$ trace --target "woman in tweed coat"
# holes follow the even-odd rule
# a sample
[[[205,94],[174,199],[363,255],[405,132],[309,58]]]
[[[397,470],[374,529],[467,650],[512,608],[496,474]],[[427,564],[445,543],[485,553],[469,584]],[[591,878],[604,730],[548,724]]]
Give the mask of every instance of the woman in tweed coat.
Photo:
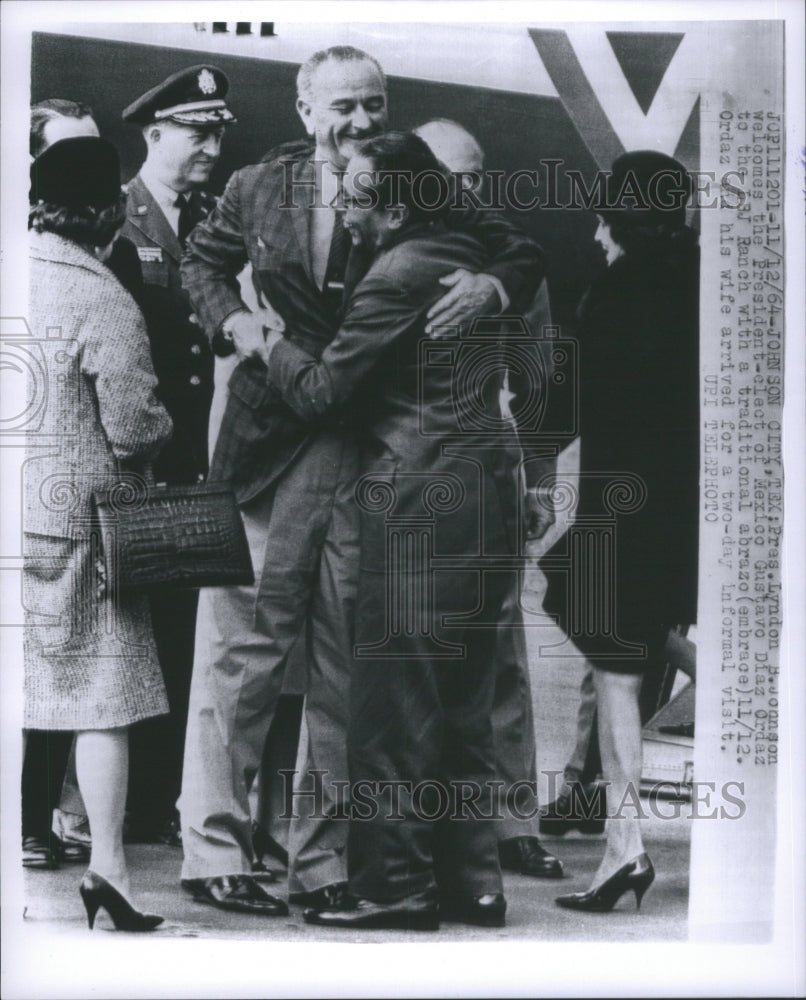
[[[113,596],[107,586],[92,517],[92,491],[112,487],[120,478],[120,463],[145,462],[171,437],[171,420],[155,394],[156,384],[144,322],[136,304],[103,262],[125,217],[117,154],[103,139],[84,137],[58,141],[31,165],[30,320],[37,352],[30,406],[38,411],[29,431],[25,481],[25,726],[30,729],[76,730],[77,771],[92,831],[91,868],[81,885],[91,927],[99,905],[105,907],[119,928],[148,930],[162,919],[137,913],[125,899],[130,888],[121,838],[128,772],[128,725],[169,711],[145,597]]]

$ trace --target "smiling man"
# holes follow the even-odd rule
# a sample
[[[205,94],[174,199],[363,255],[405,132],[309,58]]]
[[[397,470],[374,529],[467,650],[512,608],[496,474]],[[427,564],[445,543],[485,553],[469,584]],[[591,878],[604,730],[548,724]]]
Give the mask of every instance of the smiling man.
[[[203,189],[218,159],[225,130],[236,118],[226,103],[228,79],[216,66],[196,65],[177,72],[133,101],[122,113],[123,120],[142,129],[148,153],[139,173],[128,183],[126,219],[122,232],[137,248],[144,283],[138,301],[146,319],[159,396],[172,418],[175,434],[154,462],[155,480],[172,484],[197,483],[207,475],[207,428],[213,389],[213,359],[209,341],[198,323],[180,281],[179,264],[188,232],[213,209],[215,197]],[[174,590],[151,601],[152,620],[172,714],[132,729],[132,765],[129,801],[129,836],[134,840],[178,842],[178,825],[175,804],[180,790],[185,726],[193,657],[197,595],[192,591]]]
[[[123,232],[137,247],[147,293],[144,309],[149,323],[152,352],[163,399],[174,421],[175,431],[171,446],[160,457],[155,471],[159,481],[196,482],[207,473],[207,422],[212,392],[212,356],[208,341],[194,315],[179,279],[179,263],[189,231],[215,207],[215,197],[203,189],[219,157],[225,128],[236,119],[224,101],[229,87],[225,73],[213,66],[200,65],[180,71],[147,92],[123,110],[123,121],[141,126],[148,153],[139,173],[128,184],[127,218]]]
[[[351,411],[359,447],[360,564],[350,685],[348,739],[350,781],[362,791],[351,815],[348,849],[350,895],[338,906],[312,907],[304,913],[308,922],[343,928],[436,929],[442,918],[485,926],[504,926],[505,909],[491,797],[495,775],[491,716],[495,675],[495,625],[512,578],[498,563],[494,572],[484,572],[484,560],[513,554],[515,493],[507,484],[506,422],[492,393],[482,401],[475,378],[479,363],[492,374],[498,346],[451,338],[433,364],[423,352],[428,311],[441,295],[440,278],[459,267],[475,270],[487,263],[481,243],[468,234],[451,230],[417,198],[421,179],[441,177],[438,162],[424,141],[410,133],[389,132],[361,143],[349,163],[345,181],[345,223],[352,241],[372,258],[368,272],[348,294],[349,302],[339,332],[317,360],[277,332],[268,334],[268,380],[303,421],[336,420]],[[390,788],[396,792],[394,818],[386,802]],[[466,419],[484,405],[483,420]]]
[[[287,912],[251,875],[253,856],[249,796],[293,647],[301,636],[308,640],[305,765],[296,781],[296,814],[290,830],[289,900],[321,908],[340,903],[346,882],[344,796],[348,783],[346,754],[347,688],[352,658],[355,591],[358,572],[358,512],[354,497],[358,465],[355,430],[349,414],[311,428],[271,397],[265,381],[266,327],[287,328],[290,340],[318,358],[336,334],[343,315],[343,291],[357,265],[335,204],[342,172],[358,141],[383,131],[387,122],[386,80],[377,60],[355,48],[341,45],[315,54],[299,69],[296,109],[312,142],[286,147],[283,155],[235,172],[211,217],[194,229],[182,266],[182,279],[207,332],[230,337],[241,362],[230,380],[226,408],[211,465],[211,478],[233,484],[240,503],[256,575],[254,586],[202,591],[180,806],[184,848],[183,885],[198,901],[225,909],[273,915]],[[476,219],[493,262],[486,270],[463,268],[445,276],[449,294],[436,314],[444,322],[461,322],[486,309],[494,313],[521,295],[532,294],[542,274],[540,249],[519,230]],[[268,311],[251,313],[238,292],[236,277],[248,261]]]
[[[385,128],[387,118],[386,80],[380,65],[371,57],[350,61],[337,61],[320,52],[305,64],[299,75],[297,109],[308,132],[314,139],[317,151],[332,168],[344,169],[359,141]]]

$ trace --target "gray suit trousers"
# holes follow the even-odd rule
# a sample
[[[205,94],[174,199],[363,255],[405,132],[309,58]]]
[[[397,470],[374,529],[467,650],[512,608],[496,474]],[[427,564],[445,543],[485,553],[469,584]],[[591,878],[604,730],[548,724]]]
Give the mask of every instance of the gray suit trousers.
[[[498,792],[496,832],[499,841],[518,836],[538,836],[536,749],[530,676],[522,612],[520,605],[520,574],[514,574],[514,584],[503,603],[496,636],[495,654],[495,689],[492,718],[496,778],[503,783]]]
[[[205,589],[200,596],[180,809],[184,850],[183,879],[250,872],[253,858],[249,794],[258,769],[281,689],[290,651],[301,635],[308,643],[308,674],[305,711],[309,736],[305,772],[324,772],[318,796],[295,796],[295,809],[302,820],[291,820],[289,892],[310,891],[345,879],[346,820],[335,819],[347,780],[346,740],[347,702],[358,557],[358,523],[353,491],[357,476],[357,453],[350,437],[337,430],[320,433],[277,484],[241,509],[257,578],[252,586]]]

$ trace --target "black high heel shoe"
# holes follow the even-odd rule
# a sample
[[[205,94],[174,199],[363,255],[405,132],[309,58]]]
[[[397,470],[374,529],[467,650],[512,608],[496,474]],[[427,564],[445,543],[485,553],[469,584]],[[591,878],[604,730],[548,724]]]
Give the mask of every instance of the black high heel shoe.
[[[648,855],[644,853],[626,864],[599,886],[595,889],[561,896],[555,899],[556,904],[562,907],[581,911],[596,912],[610,912],[623,894],[631,890],[635,895],[637,907],[639,911],[643,897],[655,878],[654,868]]]
[[[99,908],[103,907],[109,915],[118,931],[141,932],[152,930],[164,921],[164,917],[153,914],[142,913],[134,909],[127,899],[105,879],[91,871],[87,871],[79,887],[79,891],[87,913],[89,929],[93,928],[96,914]]]

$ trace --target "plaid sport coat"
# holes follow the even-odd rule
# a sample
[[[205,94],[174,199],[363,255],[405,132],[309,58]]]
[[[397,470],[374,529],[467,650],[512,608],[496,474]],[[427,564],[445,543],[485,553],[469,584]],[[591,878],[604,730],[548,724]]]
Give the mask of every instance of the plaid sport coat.
[[[338,319],[313,278],[310,242],[310,210],[315,194],[315,170],[309,159],[296,158],[244,167],[232,176],[214,212],[192,232],[181,267],[183,283],[206,332],[214,334],[229,314],[243,307],[236,276],[248,261],[264,295],[285,320],[288,335],[318,357],[338,328]],[[239,365],[230,381],[229,396],[211,465],[210,480],[231,482],[241,503],[250,500],[275,481],[305,446],[311,431],[274,398],[265,381],[265,369],[252,362]]]

